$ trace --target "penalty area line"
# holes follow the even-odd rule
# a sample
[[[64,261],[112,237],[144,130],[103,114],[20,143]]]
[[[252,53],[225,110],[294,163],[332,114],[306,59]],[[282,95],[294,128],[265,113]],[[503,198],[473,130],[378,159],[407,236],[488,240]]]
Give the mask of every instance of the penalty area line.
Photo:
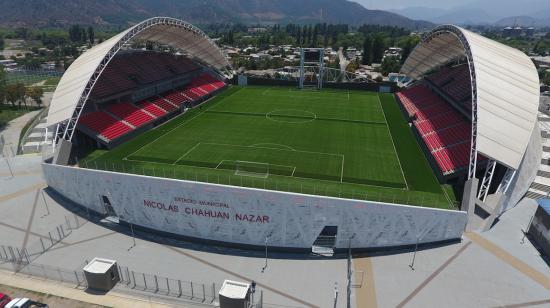
[[[178,160],[179,161],[193,151],[197,147],[201,144],[199,141],[198,143],[186,152],[181,156],[173,163],[171,164],[173,165],[177,164]]]

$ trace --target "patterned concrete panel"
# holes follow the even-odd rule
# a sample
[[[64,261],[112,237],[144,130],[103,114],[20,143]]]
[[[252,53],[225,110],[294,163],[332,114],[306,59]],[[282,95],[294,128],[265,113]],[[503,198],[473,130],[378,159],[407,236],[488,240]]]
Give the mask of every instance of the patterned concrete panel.
[[[352,248],[375,248],[408,245],[449,240],[461,238],[467,219],[465,212],[435,209],[365,201],[334,198],[194,182],[85,169],[47,164],[43,164],[44,175],[49,186],[74,202],[101,213],[105,211],[101,196],[106,196],[120,219],[140,226],[184,236],[232,243],[264,246],[266,236],[270,246],[290,248],[310,248],[324,226],[338,226],[336,248],[347,248],[350,239]]]

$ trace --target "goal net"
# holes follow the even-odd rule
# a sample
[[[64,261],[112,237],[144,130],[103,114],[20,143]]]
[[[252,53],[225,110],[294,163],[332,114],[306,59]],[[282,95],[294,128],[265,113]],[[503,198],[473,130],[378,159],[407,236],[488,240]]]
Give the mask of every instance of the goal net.
[[[248,176],[267,178],[269,175],[269,169],[270,164],[268,163],[257,162],[245,161],[235,161],[235,175]]]

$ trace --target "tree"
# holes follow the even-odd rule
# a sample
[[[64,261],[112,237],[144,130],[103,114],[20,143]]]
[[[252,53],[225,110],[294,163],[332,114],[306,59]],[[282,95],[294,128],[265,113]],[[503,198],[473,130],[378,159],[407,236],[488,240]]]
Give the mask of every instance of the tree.
[[[95,41],[95,35],[94,28],[91,26],[89,26],[87,32],[87,34],[90,45],[93,45]]]
[[[312,42],[311,43],[312,47],[317,47],[318,43],[318,31],[319,27],[320,26],[316,25],[313,30],[312,38]]]
[[[74,25],[69,28],[69,39],[73,42],[81,42],[86,40],[86,34],[85,36],[86,31],[79,25]],[[83,36],[84,33],[84,38]]]
[[[370,65],[372,64],[373,52],[373,41],[371,37],[367,36],[364,41],[363,45],[363,49],[362,64],[366,65]]]
[[[398,46],[402,48],[401,61],[401,63],[404,63],[406,59],[410,54],[415,46],[419,43],[421,37],[417,36],[409,36],[404,39],[400,40],[397,44]]]
[[[15,107],[15,103],[19,102],[20,107],[21,103],[25,96],[25,87],[23,83],[17,83],[15,84],[11,84],[6,86],[5,88],[6,100],[14,107]]]
[[[329,42],[328,31],[326,22],[325,24],[324,22],[322,31],[323,33],[323,47],[326,48],[328,46]]]
[[[399,72],[401,65],[400,61],[395,57],[385,57],[381,65],[381,73],[385,76],[392,72]]]
[[[28,87],[26,90],[26,95],[36,102],[36,104],[40,107],[42,104],[43,89],[40,87],[35,86],[31,87]]]
[[[29,35],[29,31],[28,29],[23,27],[20,27],[15,29],[15,36],[18,38],[24,39],[24,40],[28,39]]]
[[[4,70],[3,66],[0,66],[0,104],[3,104],[6,98],[6,74]]]
[[[3,66],[0,66],[0,85],[5,85],[7,81],[6,82],[6,78],[7,76]]]
[[[385,48],[384,40],[381,34],[376,34],[374,37],[372,45],[372,61],[375,63],[381,63],[383,56]]]
[[[550,85],[550,72],[545,72],[542,79],[541,78],[542,83],[544,83],[546,85]]]

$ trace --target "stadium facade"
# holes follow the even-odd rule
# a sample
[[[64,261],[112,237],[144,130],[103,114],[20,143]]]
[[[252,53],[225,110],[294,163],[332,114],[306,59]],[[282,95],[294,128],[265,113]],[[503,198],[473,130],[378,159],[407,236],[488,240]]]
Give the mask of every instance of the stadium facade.
[[[483,182],[494,173],[496,162],[508,168],[502,185],[494,189],[489,178],[486,190],[493,195],[501,195],[498,212],[514,205],[526,191],[540,158],[540,134],[535,124],[538,101],[538,76],[528,57],[517,51],[455,26],[441,26],[428,33],[405,62],[403,73],[418,81],[444,64],[463,58],[467,59],[472,83],[472,125],[471,158],[462,210],[448,210],[248,188],[81,168],[71,163],[73,154],[77,151],[79,121],[86,112],[84,135],[93,135],[94,124],[89,117],[101,112],[92,110],[94,86],[99,83],[118,53],[134,41],[141,40],[169,46],[193,61],[193,68],[179,75],[195,76],[187,79],[178,77],[171,81],[174,86],[192,85],[197,80],[206,82],[213,92],[202,90],[206,98],[222,88],[215,85],[231,75],[229,63],[219,48],[201,31],[186,22],[171,18],[159,17],[144,21],[87,51],[72,64],[59,83],[50,106],[48,124],[56,129],[55,155],[43,164],[45,178],[50,188],[77,204],[102,215],[116,216],[119,221],[158,232],[195,239],[229,244],[259,246],[267,245],[288,249],[310,249],[323,237],[333,237],[332,248],[353,248],[376,249],[455,240],[460,238],[477,201],[482,202],[486,193],[479,194],[475,184],[478,153],[489,159]],[[164,96],[155,106],[136,104],[152,119],[142,121],[154,123],[153,107],[165,111],[173,107],[176,113],[187,108],[193,108],[193,104],[172,102]],[[128,127],[121,132],[139,131],[139,123],[122,123]],[[97,134],[95,142],[107,144],[112,141],[108,136]],[[177,92],[190,99],[193,93]],[[163,108],[167,100],[170,106]]]
[[[534,64],[529,57],[520,51],[459,27],[451,25],[441,25],[426,34],[404,63],[401,72],[415,81],[423,80],[425,76],[451,63],[462,62],[468,76],[464,80],[467,86],[466,90],[471,92],[468,99],[454,103],[467,105],[465,110],[470,112],[471,130],[466,181],[462,205],[462,209],[468,211],[471,218],[476,206],[482,207],[492,217],[487,223],[489,228],[494,219],[504,211],[516,205],[525,194],[535,177],[542,154],[541,135],[537,120],[540,92],[538,74]],[[505,172],[497,182],[495,172],[497,166]],[[480,167],[484,167],[484,172],[477,177]],[[432,78],[430,84],[438,82]]]

